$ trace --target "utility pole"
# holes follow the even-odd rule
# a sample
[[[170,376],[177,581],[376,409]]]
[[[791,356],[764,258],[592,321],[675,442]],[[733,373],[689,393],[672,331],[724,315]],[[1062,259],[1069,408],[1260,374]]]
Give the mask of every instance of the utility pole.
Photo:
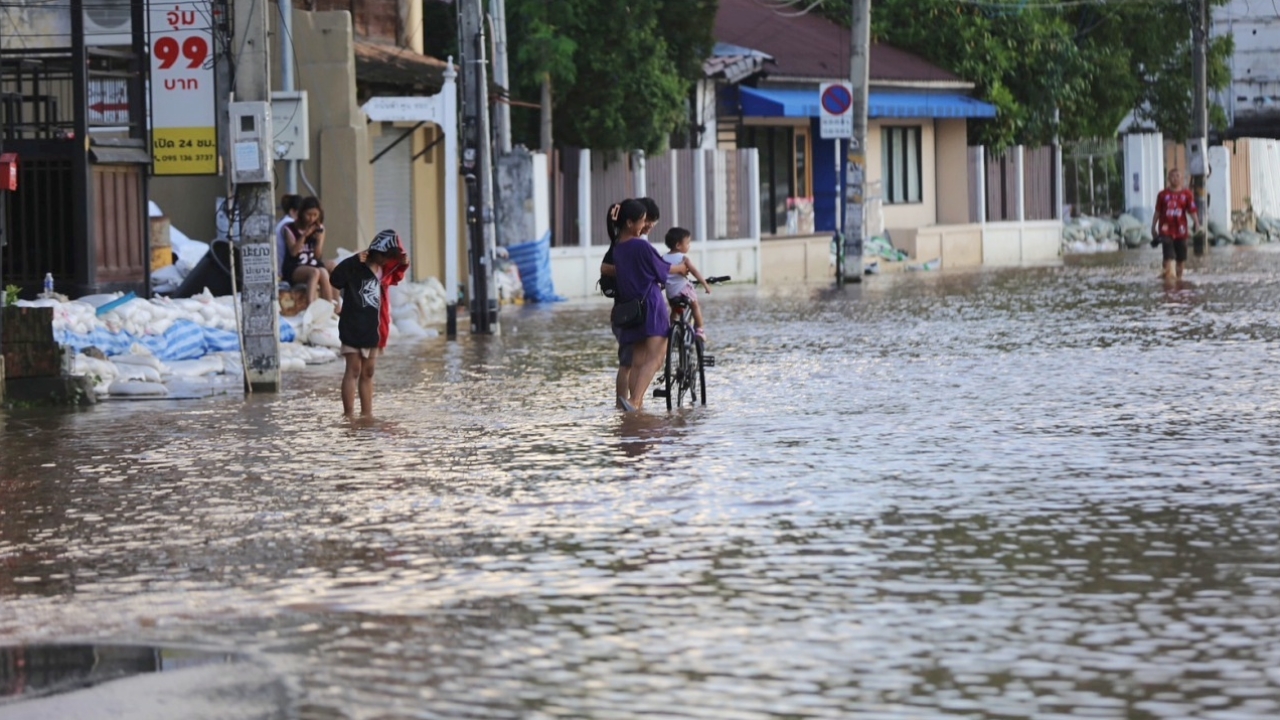
[[[505,7],[505,0],[490,0],[490,13],[493,24],[495,54],[493,71],[495,84],[510,98],[510,86],[508,68],[507,39]],[[501,100],[495,107],[495,131],[498,156],[505,156],[512,151],[510,104]]]
[[[542,82],[540,103],[541,107],[539,145],[542,152],[546,153],[549,159],[553,157],[552,93],[550,73],[544,73]]]
[[[843,274],[844,281],[861,282],[863,270],[863,249],[865,229],[866,154],[868,115],[870,30],[870,0],[852,0],[852,13],[850,78],[852,87],[852,104],[853,136],[849,141],[846,162]]]
[[[467,214],[471,284],[470,307],[472,334],[495,334],[499,333],[497,295],[492,275],[495,241],[493,191],[488,94],[488,75],[486,70],[484,25],[481,0],[458,0],[459,47],[463,77],[461,97],[463,101],[462,118],[463,159],[461,164],[468,191]]]
[[[257,111],[239,115],[232,111],[226,152],[235,186],[235,204],[241,224],[240,253],[243,283],[240,288],[242,335],[245,378],[250,390],[257,392],[278,392],[280,385],[279,341],[276,249],[272,231],[274,223],[274,184],[272,170],[268,25],[268,3],[257,0],[234,0],[235,106],[261,103]]]
[[[280,63],[282,92],[295,92],[295,79],[294,56],[291,50],[293,46],[293,5],[292,0],[277,0],[280,17],[281,51]],[[285,192],[289,194],[297,194],[297,183],[298,169],[297,160],[287,159],[285,163]]]
[[[1208,166],[1207,50],[1209,22],[1208,0],[1191,0],[1193,50],[1192,55],[1193,88],[1194,98],[1191,136],[1188,141],[1188,167],[1191,177],[1191,189],[1195,197],[1198,216],[1202,225],[1207,215],[1206,190],[1206,179]],[[1198,233],[1193,241],[1194,253],[1199,256],[1204,254],[1206,242],[1206,233]]]

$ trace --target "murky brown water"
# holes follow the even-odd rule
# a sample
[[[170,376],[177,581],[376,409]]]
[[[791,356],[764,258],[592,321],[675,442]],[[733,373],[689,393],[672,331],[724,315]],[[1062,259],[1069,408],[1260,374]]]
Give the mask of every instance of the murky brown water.
[[[279,718],[797,718],[1273,718],[1280,715],[1280,460],[1280,253],[1215,253],[1181,290],[1160,287],[1154,253],[1085,258],[1057,268],[877,277],[852,288],[718,289],[706,304],[718,367],[709,371],[709,408],[625,417],[612,410],[612,345],[603,304],[575,304],[505,311],[506,337],[396,348],[380,363],[377,423],[357,427],[338,420],[337,365],[287,376],[280,395],[163,403],[110,403],[85,412],[11,411],[0,420],[0,644],[75,639],[216,647],[254,657],[292,689]]]

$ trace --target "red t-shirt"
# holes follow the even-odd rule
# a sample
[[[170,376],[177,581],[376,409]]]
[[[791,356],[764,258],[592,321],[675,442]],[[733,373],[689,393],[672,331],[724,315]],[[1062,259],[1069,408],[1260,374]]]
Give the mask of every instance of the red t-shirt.
[[[1188,228],[1187,213],[1193,214],[1197,213],[1194,196],[1190,190],[1185,188],[1180,190],[1165,189],[1158,194],[1155,209],[1155,214],[1158,219],[1158,230],[1157,235],[1169,237],[1176,240],[1182,240],[1188,238]]]

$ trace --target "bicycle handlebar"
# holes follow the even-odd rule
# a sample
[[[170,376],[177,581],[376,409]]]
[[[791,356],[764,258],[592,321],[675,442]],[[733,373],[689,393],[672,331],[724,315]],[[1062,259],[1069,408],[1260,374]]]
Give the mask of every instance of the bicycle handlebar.
[[[715,284],[722,283],[730,281],[731,277],[727,275],[721,276],[709,277],[705,278],[705,282],[708,284]]]

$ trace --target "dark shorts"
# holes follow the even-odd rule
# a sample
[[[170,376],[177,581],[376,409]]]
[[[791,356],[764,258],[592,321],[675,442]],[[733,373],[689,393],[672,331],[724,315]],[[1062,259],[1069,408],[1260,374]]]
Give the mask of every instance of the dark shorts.
[[[620,340],[621,328],[616,325],[611,326],[614,336],[619,341],[618,354],[618,361],[619,367],[631,367],[633,358],[633,353],[632,346],[622,344]]]
[[[1166,236],[1161,236],[1163,260],[1166,261],[1186,262],[1188,253],[1188,242],[1186,238],[1176,239]]]

